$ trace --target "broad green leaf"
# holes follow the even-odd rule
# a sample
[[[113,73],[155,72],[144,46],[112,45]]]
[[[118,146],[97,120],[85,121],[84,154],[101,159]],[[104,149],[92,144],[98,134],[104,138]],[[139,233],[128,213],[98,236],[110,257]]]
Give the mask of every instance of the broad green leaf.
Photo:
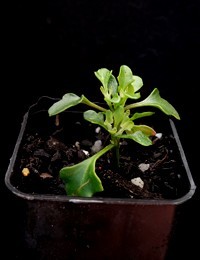
[[[74,106],[82,102],[83,98],[83,96],[80,97],[73,93],[66,93],[62,98],[62,99],[56,102],[50,107],[48,111],[50,117],[51,116],[52,116],[62,112],[70,107]]]
[[[105,127],[104,124],[104,114],[102,112],[98,112],[98,114],[96,111],[92,110],[89,110],[85,111],[83,115],[85,120],[86,120],[94,124],[97,124],[103,127]]]
[[[144,146],[148,146],[152,145],[152,142],[150,138],[141,131],[138,131],[132,134],[124,134],[116,137],[122,138],[131,139],[140,144]]]
[[[135,121],[134,120],[136,119],[145,117],[150,116],[156,113],[154,112],[143,112],[141,113],[134,113],[132,117],[131,116],[131,120]]]
[[[125,92],[124,92],[127,97],[132,99],[136,99],[140,98],[140,93],[135,93],[134,88],[132,84],[131,84],[127,86]]]
[[[78,164],[68,167],[62,168],[60,171],[60,178],[64,181],[67,194],[67,195],[72,196],[78,196],[91,197],[94,193],[103,191],[103,187],[101,181],[95,172],[95,164],[96,160],[92,157],[85,160]]]
[[[109,80],[110,80],[110,77],[112,73],[112,71],[107,70],[109,69],[103,68],[101,69],[97,70],[99,71],[94,72],[96,77],[100,80],[104,87],[107,89]]]
[[[138,76],[134,76],[136,75],[133,76],[134,80],[131,84],[131,86],[132,84],[134,88],[134,92],[136,92],[143,86],[143,82],[142,78],[141,78]]]
[[[77,164],[72,166],[64,167],[60,170],[60,177],[63,181],[65,185],[65,189],[67,193],[68,196],[73,196],[92,197],[94,193],[103,191],[103,187],[101,181],[97,175],[95,171],[95,168],[96,160],[105,153],[114,147],[112,144],[110,144],[91,157]]]
[[[113,96],[117,94],[118,88],[118,84],[116,79],[111,73],[108,83],[108,90],[111,96]]]
[[[146,125],[134,125],[132,129],[131,130],[133,133],[138,131],[142,131],[145,135],[150,136],[155,136],[156,134],[155,130],[152,128]]]
[[[119,71],[118,80],[120,89],[121,91],[121,89],[125,91],[125,88],[134,81],[133,75],[131,70],[128,66],[124,65],[123,64],[120,68],[120,73]]]
[[[80,97],[73,93],[66,93],[62,98],[62,99],[54,103],[48,110],[49,117],[60,113],[73,106],[75,106],[81,103],[85,104],[89,106],[97,109],[101,111],[105,111],[106,109],[94,103],[89,100],[83,95]]]
[[[161,97],[157,88],[155,88],[147,98],[143,100],[143,101],[128,105],[124,108],[129,109],[130,109],[138,107],[149,106],[155,107],[159,109],[163,112],[168,115],[172,115],[173,116],[177,119],[180,119],[180,117],[178,113],[174,107],[166,100]]]

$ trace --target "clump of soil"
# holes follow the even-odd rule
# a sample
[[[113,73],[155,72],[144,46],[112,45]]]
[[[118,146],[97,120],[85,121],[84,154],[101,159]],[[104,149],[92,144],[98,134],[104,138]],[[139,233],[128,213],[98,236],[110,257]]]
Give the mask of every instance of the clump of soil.
[[[144,147],[131,140],[121,140],[120,153],[120,166],[116,167],[112,150],[97,160],[96,168],[96,172],[103,184],[104,191],[94,195],[98,197],[122,198],[171,199],[178,198],[184,194],[187,187],[184,186],[184,168],[181,161],[176,143],[168,125],[168,130],[163,130],[161,138],[153,138],[153,146]],[[91,149],[96,140],[101,140],[103,146],[109,142],[109,136],[102,129],[97,132],[95,126],[81,120],[72,120],[73,122],[69,124],[70,120],[64,121],[58,127],[52,121],[50,125],[45,116],[45,120],[41,119],[40,129],[36,124],[38,120],[28,126],[24,135],[17,160],[17,163],[14,169],[16,173],[13,177],[12,182],[18,189],[26,193],[66,195],[63,182],[59,177],[59,170],[64,166],[72,165],[81,161],[91,156]],[[133,184],[132,179],[140,177],[144,184],[143,188]],[[141,166],[145,167],[142,170]]]

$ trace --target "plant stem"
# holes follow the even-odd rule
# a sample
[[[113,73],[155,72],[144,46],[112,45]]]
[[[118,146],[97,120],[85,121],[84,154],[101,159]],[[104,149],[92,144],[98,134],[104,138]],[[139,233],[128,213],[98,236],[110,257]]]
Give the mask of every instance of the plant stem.
[[[106,109],[98,105],[93,102],[92,102],[85,97],[84,98],[82,102],[83,103],[91,107],[96,108],[96,109],[101,111],[104,112],[106,111]]]
[[[114,164],[117,165],[117,169],[119,166],[119,160],[120,156],[119,151],[119,141],[121,141],[117,138],[112,138],[112,141],[114,145],[115,155],[113,159],[114,160]]]

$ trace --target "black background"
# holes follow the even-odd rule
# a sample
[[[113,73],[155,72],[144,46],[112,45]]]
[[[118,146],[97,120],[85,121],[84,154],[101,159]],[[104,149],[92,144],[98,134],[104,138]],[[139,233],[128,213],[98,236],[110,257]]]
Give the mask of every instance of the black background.
[[[4,177],[20,127],[23,115],[30,104],[34,103],[42,95],[60,97],[67,92],[83,93],[92,100],[96,100],[99,89],[99,83],[93,72],[102,67],[112,69],[114,74],[118,75],[120,65],[125,64],[132,68],[134,74],[142,77],[147,95],[156,87],[160,90],[162,96],[175,106],[181,117],[181,121],[176,123],[181,140],[197,189],[193,198],[186,206],[186,210],[180,221],[169,255],[169,259],[177,259],[182,255],[191,259],[195,259],[199,256],[197,240],[199,225],[198,221],[199,189],[200,178],[198,166],[199,144],[199,118],[198,109],[200,42],[200,4],[198,0],[171,0],[165,1],[151,0],[82,1],[75,0],[27,1],[20,0],[13,3],[8,1],[3,12],[2,58],[1,119],[1,136],[2,140],[1,144],[1,203],[3,207],[0,214],[3,218],[2,230],[6,230],[1,235],[6,244],[10,243],[9,235],[12,234],[12,241],[17,239],[14,231],[6,227],[10,222],[14,223],[15,208],[4,185]]]

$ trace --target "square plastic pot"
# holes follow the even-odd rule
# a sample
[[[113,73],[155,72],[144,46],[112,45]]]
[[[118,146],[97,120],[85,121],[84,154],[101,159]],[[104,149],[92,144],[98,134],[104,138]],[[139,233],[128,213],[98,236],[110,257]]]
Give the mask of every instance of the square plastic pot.
[[[172,120],[169,120],[169,124],[177,145],[184,168],[185,190],[185,194],[177,199],[167,200],[118,199],[116,198],[91,198],[69,197],[62,195],[58,195],[28,194],[21,191],[13,184],[12,180],[17,171],[15,167],[21,143],[26,132],[27,127],[35,127],[37,124],[37,116],[41,113],[46,113],[46,119],[43,120],[43,125],[48,124],[49,120],[47,113],[47,108],[56,100],[46,97],[42,97],[39,101],[31,107],[24,116],[20,131],[5,177],[5,184],[19,203],[19,207],[16,214],[20,214],[20,232],[18,238],[21,242],[17,253],[21,259],[49,260],[84,259],[108,259],[161,260],[165,259],[167,252],[171,235],[174,228],[176,213],[181,205],[192,198],[196,188],[175,126]],[[32,125],[31,120],[35,121]]]

